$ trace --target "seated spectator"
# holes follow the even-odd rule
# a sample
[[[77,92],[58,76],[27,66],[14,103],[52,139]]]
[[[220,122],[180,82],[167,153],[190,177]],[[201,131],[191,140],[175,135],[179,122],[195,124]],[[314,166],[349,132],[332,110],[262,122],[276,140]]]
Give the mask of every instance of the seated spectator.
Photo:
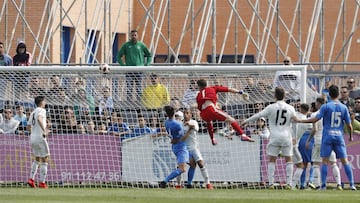
[[[74,111],[76,116],[77,122],[80,124],[84,124],[82,125],[86,126],[88,122],[89,121],[93,120],[92,121],[96,120],[96,116],[91,114],[91,111],[89,105],[85,104],[84,106],[74,106]]]
[[[101,122],[97,124],[96,131],[96,135],[106,135],[108,134],[107,129],[108,128],[106,123],[105,122]]]
[[[53,125],[53,124],[50,117],[47,117],[46,122],[47,127],[46,125],[46,127],[48,131],[49,136],[50,135],[58,133],[57,132]]]
[[[166,136],[169,134],[166,131],[166,129],[164,125],[159,121],[159,117],[158,116],[152,115],[149,119],[149,126],[155,133],[156,131],[156,136]]]
[[[86,132],[88,135],[92,135],[96,134],[95,126],[96,128],[94,121],[91,120],[87,122],[86,128]]]
[[[76,131],[78,130],[77,126],[78,124],[75,117],[74,112],[72,107],[66,106],[64,109],[64,110],[60,117],[60,120],[57,126],[58,132],[62,134],[75,134],[79,133]]]
[[[15,120],[19,121],[19,126],[17,130],[17,134],[28,134],[26,129],[27,127],[27,122],[28,118],[26,116],[24,112],[24,110],[23,106],[17,105],[15,109],[16,113],[14,117]]]
[[[131,131],[128,125],[128,124],[123,121],[123,118],[120,112],[113,112],[111,115],[111,123],[109,124],[108,133],[115,136],[123,136],[123,135],[131,133]]]
[[[128,134],[122,137],[122,140],[126,139],[131,138],[148,135],[151,137],[155,137],[156,135],[156,131],[152,130],[151,128],[146,125],[146,123],[145,119],[143,115],[139,114],[138,117],[138,126],[133,128],[133,129],[131,134]]]
[[[37,96],[45,96],[46,94],[46,89],[44,88],[40,85],[40,81],[38,76],[32,76],[32,78],[30,80],[28,90],[29,88],[29,97],[31,98],[35,98]]]
[[[5,108],[4,111],[4,118],[2,122],[0,124],[0,134],[15,134],[16,131],[18,127],[20,122],[14,119],[13,117],[13,113],[11,108]]]
[[[232,126],[226,123],[225,122],[225,127],[219,130],[218,129],[218,134],[221,136],[223,136],[227,138],[228,139],[232,140],[234,138],[232,137],[236,135],[236,131],[234,130]]]
[[[82,135],[86,135],[87,134],[86,129],[84,126],[85,125],[79,124],[77,126],[77,134]]]
[[[160,80],[156,74],[151,74],[150,76],[151,84],[149,85],[143,90],[141,99],[143,104],[146,109],[160,109],[164,106],[169,104],[170,100],[170,96],[166,86],[160,83]]]

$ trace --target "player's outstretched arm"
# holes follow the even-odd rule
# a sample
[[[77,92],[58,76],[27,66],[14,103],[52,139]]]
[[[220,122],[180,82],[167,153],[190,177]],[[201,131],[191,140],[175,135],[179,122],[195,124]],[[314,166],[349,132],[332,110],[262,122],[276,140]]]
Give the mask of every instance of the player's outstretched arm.
[[[233,88],[228,88],[228,91],[232,93],[236,93],[242,95],[242,98],[245,100],[249,100],[249,94],[243,91],[244,90],[240,90]]]

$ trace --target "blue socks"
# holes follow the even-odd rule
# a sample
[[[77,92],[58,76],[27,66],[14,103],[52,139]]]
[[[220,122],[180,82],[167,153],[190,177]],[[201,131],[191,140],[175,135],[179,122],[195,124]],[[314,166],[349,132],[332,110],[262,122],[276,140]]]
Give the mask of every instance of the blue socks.
[[[177,169],[173,171],[165,178],[164,182],[168,183],[169,181],[178,176],[182,173],[180,169],[178,167]]]
[[[195,168],[190,167],[188,170],[188,176],[187,185],[191,185],[192,183],[192,181],[194,177],[195,172]]]
[[[348,178],[350,186],[354,186],[354,184],[353,171],[351,166],[348,162],[346,165],[343,165],[345,170],[345,172]]]

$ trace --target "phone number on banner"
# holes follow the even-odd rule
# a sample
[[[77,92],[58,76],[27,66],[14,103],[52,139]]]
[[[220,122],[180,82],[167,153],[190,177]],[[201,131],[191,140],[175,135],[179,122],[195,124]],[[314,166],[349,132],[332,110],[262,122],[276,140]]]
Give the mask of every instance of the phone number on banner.
[[[120,172],[100,172],[102,171],[96,172],[69,172],[63,171],[65,172],[61,172],[61,177],[62,181],[119,181],[121,178]]]

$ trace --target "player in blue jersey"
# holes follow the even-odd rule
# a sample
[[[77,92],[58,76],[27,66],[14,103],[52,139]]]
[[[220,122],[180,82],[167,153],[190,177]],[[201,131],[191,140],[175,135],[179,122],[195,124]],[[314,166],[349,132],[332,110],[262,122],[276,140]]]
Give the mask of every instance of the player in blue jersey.
[[[168,117],[168,118],[165,122],[165,128],[171,139],[172,146],[172,150],[176,157],[178,166],[176,170],[172,171],[159,185],[160,188],[166,188],[168,182],[174,178],[175,178],[185,172],[186,172],[186,165],[189,161],[189,154],[186,143],[181,139],[184,135],[183,124],[174,119],[175,112],[174,108],[171,106],[165,106],[164,109]]]
[[[323,130],[322,141],[321,145],[320,154],[322,158],[321,177],[322,184],[321,189],[326,190],[326,181],[328,169],[329,159],[333,149],[336,154],[336,158],[340,159],[344,167],[347,176],[349,180],[350,188],[352,190],[356,190],[354,183],[353,173],[351,164],[347,161],[347,154],[346,147],[343,135],[344,133],[344,121],[349,129],[349,141],[353,140],[351,120],[347,107],[343,104],[337,99],[339,95],[339,88],[335,85],[331,85],[329,88],[329,93],[331,100],[327,103],[321,106],[319,113],[314,117],[305,120],[301,120],[298,122],[305,123],[312,123],[316,122],[322,118],[323,120]]]

